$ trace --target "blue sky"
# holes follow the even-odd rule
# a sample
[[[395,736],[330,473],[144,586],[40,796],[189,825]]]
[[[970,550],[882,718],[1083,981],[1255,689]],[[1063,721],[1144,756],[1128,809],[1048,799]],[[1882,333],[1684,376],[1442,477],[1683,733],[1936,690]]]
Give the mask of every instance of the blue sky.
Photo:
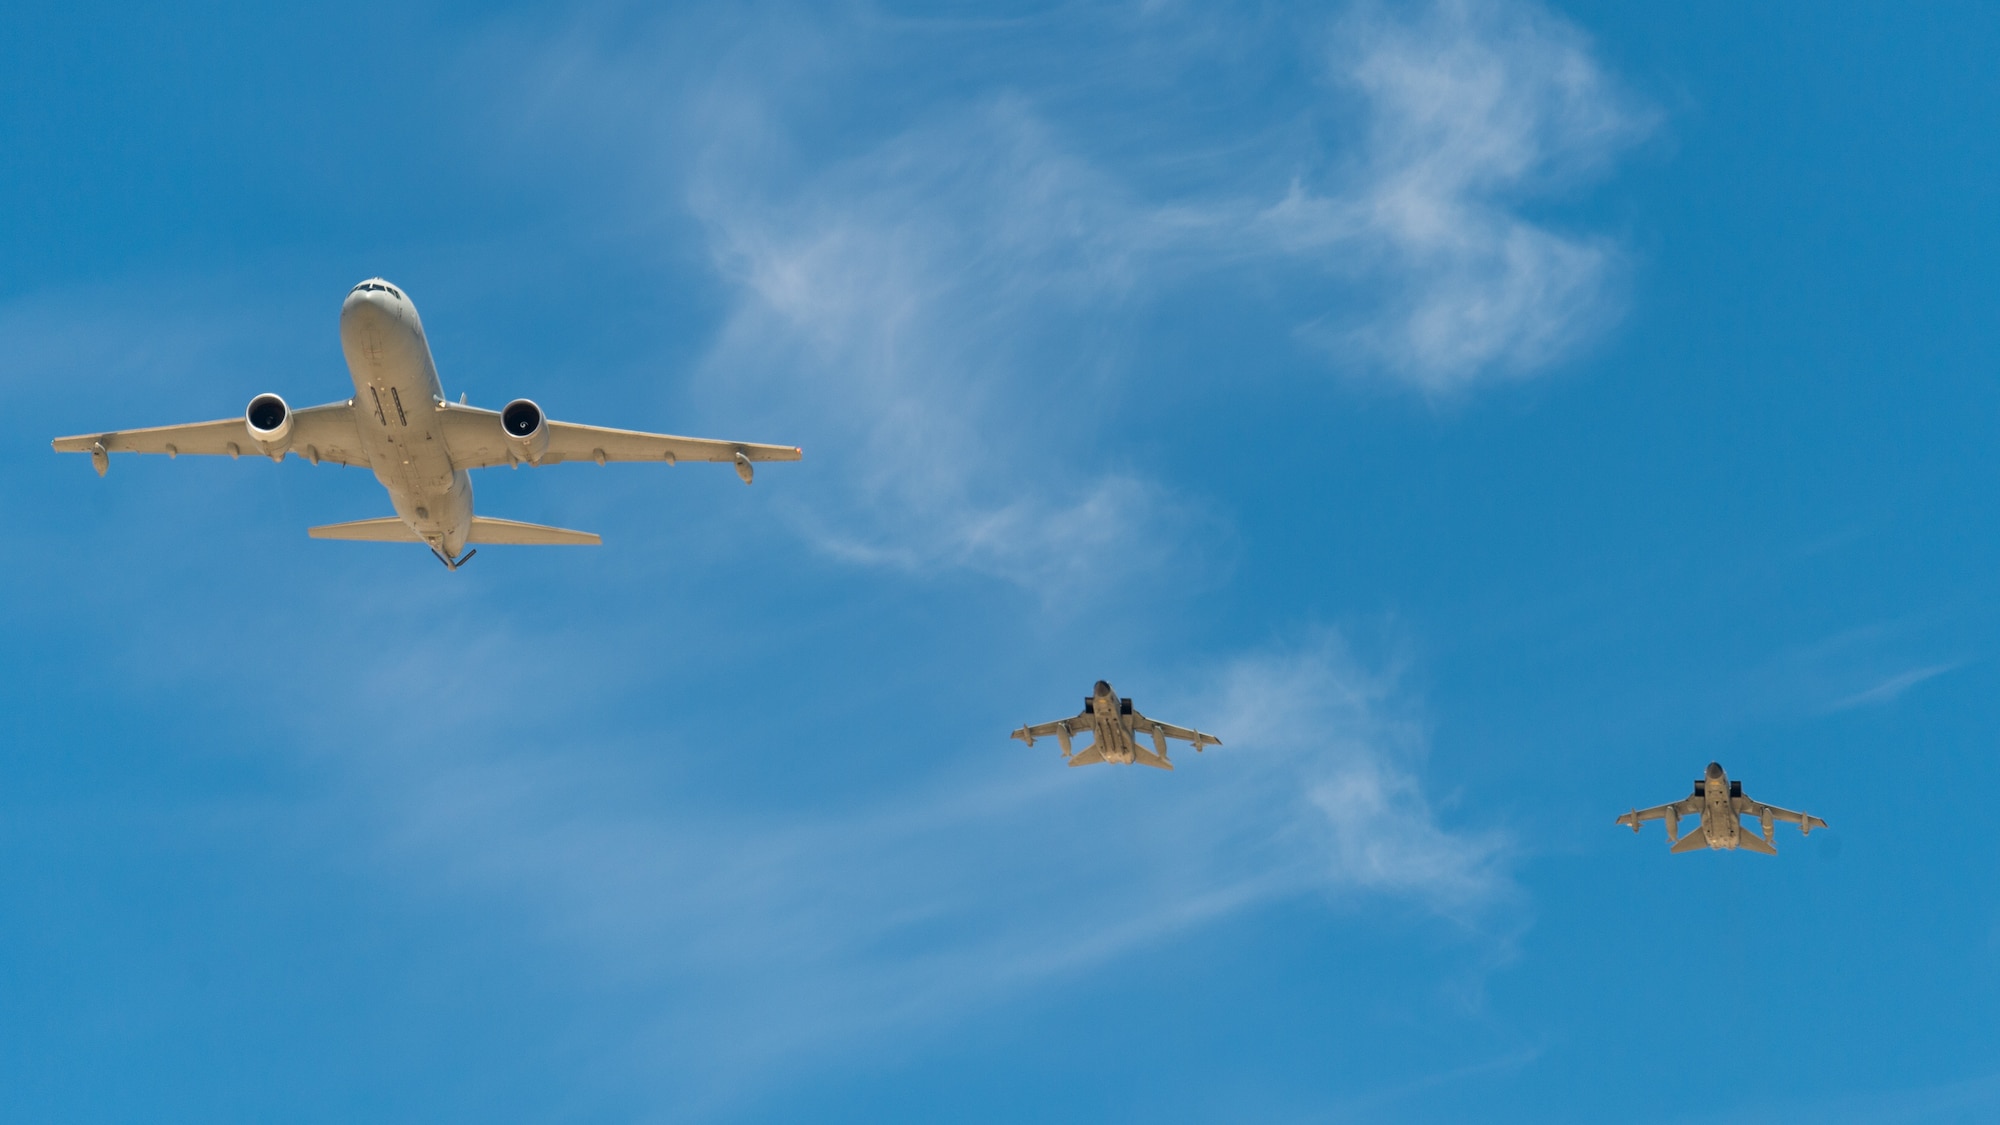
[[[1989,1121],[2000,1109],[2000,914],[1990,795],[2000,786],[1995,427],[1995,11],[1975,6],[1480,3],[1434,5],[360,7],[9,5],[0,19],[0,368],[14,439],[0,444],[4,743],[0,779],[0,1120],[795,1121]],[[53,435],[228,416],[262,390],[308,405],[348,393],[334,325],[346,287],[380,273],[419,303],[448,392],[491,407],[525,393],[562,419],[804,446],[747,490],[719,466],[573,466],[476,478],[480,512],[601,532],[601,550],[492,549],[454,575],[417,549],[308,541],[307,525],[387,514],[386,496],[363,470],[123,458],[105,479],[47,447]],[[1763,799],[1825,815],[1832,832],[1780,835],[1780,855],[1684,854],[1612,826],[1624,809],[1677,798],[1711,758]],[[1005,733],[1070,709],[1099,676],[1152,712],[1227,740],[1174,771],[1077,770]]]

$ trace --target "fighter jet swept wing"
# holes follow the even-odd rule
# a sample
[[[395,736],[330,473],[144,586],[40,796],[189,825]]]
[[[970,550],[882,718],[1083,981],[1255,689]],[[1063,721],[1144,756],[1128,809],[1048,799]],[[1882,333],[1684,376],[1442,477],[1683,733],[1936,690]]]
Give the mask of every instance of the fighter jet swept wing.
[[[1148,718],[1134,709],[1131,700],[1119,697],[1106,681],[1098,681],[1081,714],[1071,718],[1024,726],[1011,735],[1031,747],[1038,738],[1056,736],[1071,767],[1101,763],[1146,765],[1172,771],[1166,740],[1175,739],[1191,743],[1198,752],[1208,745],[1222,745],[1216,736]],[[1081,750],[1073,749],[1072,738],[1085,733],[1092,735],[1092,742]],[[1143,734],[1153,743],[1150,749],[1136,741]]]
[[[1130,715],[1131,725],[1134,732],[1188,742],[1199,752],[1207,745],[1220,745],[1220,740],[1214,736],[1193,729],[1156,721],[1134,711]]]
[[[1803,834],[1828,826],[1824,819],[1758,802],[1743,795],[1741,781],[1730,781],[1718,763],[1710,763],[1703,778],[1697,780],[1690,798],[1620,815],[1615,822],[1638,832],[1646,820],[1665,819],[1671,850],[1676,853],[1704,849],[1729,850],[1742,849],[1775,855],[1774,824],[1780,821],[1799,824]],[[1685,837],[1679,837],[1679,820],[1688,817],[1700,817],[1700,824]],[[1762,835],[1747,830],[1742,822],[1744,817],[1756,819]]]
[[[1085,713],[1074,718],[1023,726],[1010,736],[1032,747],[1037,738],[1056,737],[1066,758],[1072,755],[1071,739],[1078,734],[1089,733],[1094,730],[1089,714]]]

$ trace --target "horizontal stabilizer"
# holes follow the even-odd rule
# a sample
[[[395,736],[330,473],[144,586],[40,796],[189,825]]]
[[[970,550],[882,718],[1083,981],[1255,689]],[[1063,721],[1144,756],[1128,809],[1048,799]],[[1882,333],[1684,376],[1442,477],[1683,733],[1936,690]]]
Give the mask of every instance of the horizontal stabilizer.
[[[1092,745],[1074,754],[1069,760],[1069,765],[1073,767],[1101,763],[1105,761],[1098,747]]]
[[[1776,855],[1776,850],[1774,844],[1753,831],[1746,825],[1739,833],[1738,844],[1739,848],[1766,854]]]
[[[1174,770],[1173,764],[1164,757],[1148,749],[1134,745],[1135,763],[1167,770]]]
[[[598,545],[602,540],[597,534],[515,521],[474,516],[467,542],[476,545],[498,544],[519,545]],[[309,537],[321,539],[385,542],[423,542],[404,521],[396,516],[309,528]]]
[[[1692,829],[1671,847],[1671,852],[1678,853],[1702,849],[1710,847],[1705,825]]]
[[[309,537],[320,539],[386,542],[423,542],[412,529],[398,517],[387,517],[308,528]]]
[[[601,545],[601,538],[598,534],[514,521],[474,516],[468,542],[474,544],[549,545]]]

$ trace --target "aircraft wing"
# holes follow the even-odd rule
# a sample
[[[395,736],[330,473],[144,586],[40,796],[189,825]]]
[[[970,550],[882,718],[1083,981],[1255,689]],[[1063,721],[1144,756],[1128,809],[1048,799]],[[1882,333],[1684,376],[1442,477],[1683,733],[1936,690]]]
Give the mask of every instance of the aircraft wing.
[[[672,464],[679,461],[735,462],[740,454],[746,462],[799,461],[803,452],[797,447],[739,442],[661,434],[561,422],[550,419],[545,422],[550,434],[546,450],[535,464],[547,465],[570,461],[646,461]],[[500,412],[453,403],[440,403],[445,438],[454,466],[467,469],[513,464],[520,459],[502,429]]]
[[[1736,797],[1731,804],[1738,814],[1761,819],[1768,815],[1772,821],[1795,823],[1801,827],[1802,833],[1807,833],[1816,828],[1829,827],[1824,820],[1815,816],[1764,804],[1746,797]]]
[[[1616,821],[1618,825],[1631,827],[1636,832],[1643,821],[1665,819],[1670,813],[1677,818],[1701,816],[1703,809],[1703,803],[1690,797],[1683,800],[1641,810],[1635,810],[1619,816]]]
[[[126,452],[177,455],[186,454],[241,456],[265,456],[251,436],[241,415],[213,421],[142,429],[96,433],[59,438],[52,443],[56,452],[100,453]],[[368,465],[348,400],[333,403],[292,411],[292,426],[288,443],[289,451],[313,461],[330,461],[345,465]]]
[[[1208,745],[1221,745],[1219,738],[1196,730],[1156,721],[1134,711],[1130,716],[1135,733],[1157,733],[1163,737],[1191,743],[1198,752]]]
[[[1047,737],[1070,737],[1092,731],[1089,713],[1085,712],[1073,718],[1025,726],[1012,733],[1011,737],[1032,746],[1036,739]]]

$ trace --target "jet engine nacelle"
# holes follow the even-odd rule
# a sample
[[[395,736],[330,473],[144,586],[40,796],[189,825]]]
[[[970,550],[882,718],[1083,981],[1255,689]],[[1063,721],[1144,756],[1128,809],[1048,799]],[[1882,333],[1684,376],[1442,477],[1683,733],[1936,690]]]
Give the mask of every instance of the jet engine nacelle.
[[[250,401],[245,413],[246,428],[253,441],[267,453],[281,457],[288,448],[293,424],[293,416],[284,400],[276,394],[266,393],[257,396]]]
[[[501,425],[507,441],[517,458],[533,464],[538,462],[546,451],[549,443],[549,432],[545,416],[536,403],[524,398],[511,401],[501,410]]]

